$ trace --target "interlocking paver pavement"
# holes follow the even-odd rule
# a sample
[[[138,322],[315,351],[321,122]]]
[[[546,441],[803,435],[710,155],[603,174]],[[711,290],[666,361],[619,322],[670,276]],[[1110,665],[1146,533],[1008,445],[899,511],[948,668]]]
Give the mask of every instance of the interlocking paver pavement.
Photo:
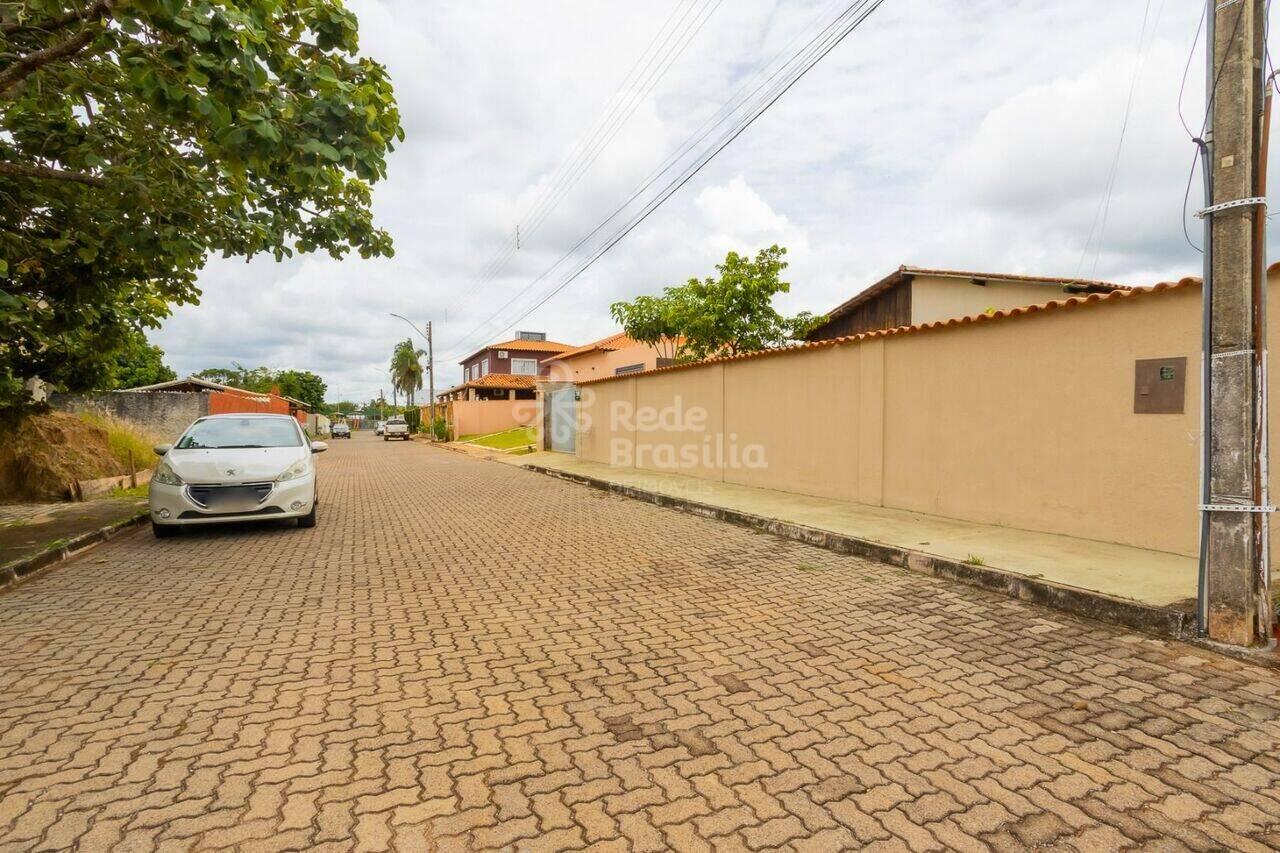
[[[0,847],[7,850],[552,849],[1082,849],[1268,849],[1280,845],[1280,681],[1275,674],[966,588],[420,445],[375,442],[363,435],[321,456],[322,502],[317,529],[217,529],[160,542],[140,530],[0,595]]]

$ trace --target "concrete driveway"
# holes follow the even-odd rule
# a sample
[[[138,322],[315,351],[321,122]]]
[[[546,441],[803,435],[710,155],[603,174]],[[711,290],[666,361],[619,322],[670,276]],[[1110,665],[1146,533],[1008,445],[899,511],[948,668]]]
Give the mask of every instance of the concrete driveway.
[[[1050,846],[1098,851],[1132,847],[1257,850],[1280,847],[1280,680],[1276,674],[965,588],[417,444],[385,443],[364,433],[321,456],[321,521],[313,531],[271,526],[203,531],[160,543],[144,530],[124,536],[0,595],[0,850],[564,849],[1025,849]]]

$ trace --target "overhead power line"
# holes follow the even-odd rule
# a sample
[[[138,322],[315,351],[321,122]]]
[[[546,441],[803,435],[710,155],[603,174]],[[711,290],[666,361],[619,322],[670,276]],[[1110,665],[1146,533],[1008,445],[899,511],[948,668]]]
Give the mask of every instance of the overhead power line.
[[[848,5],[804,45],[743,97],[739,96],[750,80],[714,115],[701,127],[615,211],[580,240],[559,259],[453,347],[451,353],[469,351],[484,336],[478,336],[491,322],[590,242],[663,177],[667,181],[637,212],[611,232],[589,254],[586,260],[576,266],[546,294],[533,297],[536,301],[516,317],[498,327],[503,328],[518,323],[569,285],[666,201],[762,115],[881,5],[885,0],[858,0]],[[704,145],[718,128],[720,134]]]
[[[680,6],[674,7],[667,20],[628,72],[610,106],[561,162],[518,226],[525,242],[550,215],[608,147],[716,11],[723,0],[691,0],[676,21]],[[519,248],[510,242],[482,270],[479,284],[483,285],[496,276]]]

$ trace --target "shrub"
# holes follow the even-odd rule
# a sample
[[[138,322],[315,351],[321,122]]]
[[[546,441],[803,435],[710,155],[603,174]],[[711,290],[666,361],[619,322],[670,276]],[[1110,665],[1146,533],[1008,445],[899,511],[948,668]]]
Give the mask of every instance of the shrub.
[[[140,470],[150,467],[154,455],[152,439],[132,425],[120,420],[95,414],[84,413],[80,415],[82,420],[100,427],[107,432],[108,443],[113,454],[122,466],[128,466],[131,452],[135,469]]]

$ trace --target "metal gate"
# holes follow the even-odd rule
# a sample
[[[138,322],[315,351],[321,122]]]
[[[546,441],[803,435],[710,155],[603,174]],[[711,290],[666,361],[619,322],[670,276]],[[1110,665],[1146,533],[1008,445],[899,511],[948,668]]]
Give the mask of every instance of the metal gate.
[[[576,388],[565,388],[548,393],[549,407],[549,429],[551,450],[558,452],[574,453],[576,448],[577,419],[576,414]]]

